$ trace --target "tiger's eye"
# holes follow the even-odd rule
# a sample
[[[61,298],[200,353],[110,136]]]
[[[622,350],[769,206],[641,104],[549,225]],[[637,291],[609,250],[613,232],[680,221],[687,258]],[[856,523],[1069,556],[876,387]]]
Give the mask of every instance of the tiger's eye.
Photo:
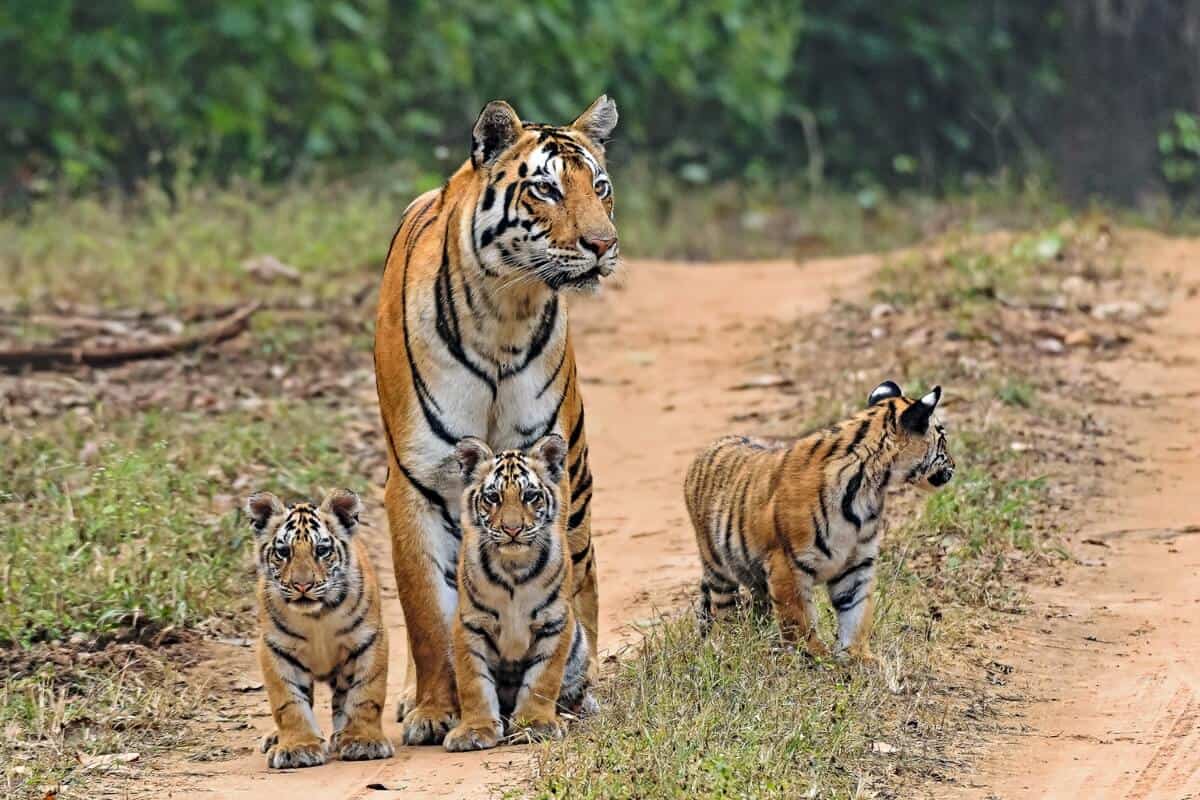
[[[291,555],[291,547],[283,542],[275,545],[275,554],[281,559],[288,559]]]
[[[319,542],[315,549],[315,554],[319,557],[323,558],[329,556],[332,552],[333,549],[330,543],[326,542]]]
[[[500,498],[497,492],[490,489],[483,492],[483,500],[492,505],[498,505],[500,502]]]

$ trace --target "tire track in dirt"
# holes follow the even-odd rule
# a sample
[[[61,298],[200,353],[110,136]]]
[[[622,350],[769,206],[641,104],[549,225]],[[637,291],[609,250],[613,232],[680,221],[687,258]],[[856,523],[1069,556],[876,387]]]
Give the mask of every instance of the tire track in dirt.
[[[728,390],[751,377],[751,361],[769,348],[764,335],[801,312],[820,312],[837,295],[852,296],[866,289],[865,279],[882,263],[878,255],[816,261],[705,265],[652,262],[627,263],[621,284],[607,288],[599,297],[571,299],[572,326],[588,412],[589,440],[596,484],[593,521],[600,575],[602,648],[611,658],[636,638],[637,622],[686,602],[698,577],[698,562],[682,502],[681,486],[685,466],[700,446],[733,428],[731,415],[782,402],[771,390]],[[210,679],[217,695],[209,714],[209,751],[229,760],[198,762],[177,757],[121,787],[131,797],[268,798],[302,796],[309,800],[344,800],[373,797],[482,797],[523,778],[529,759],[528,748],[507,747],[476,754],[449,754],[438,748],[398,748],[396,758],[384,762],[332,763],[315,769],[269,773],[255,743],[271,726],[262,692],[237,693],[230,688],[237,682],[259,678],[252,647],[214,645],[211,659],[196,677]],[[380,572],[390,636],[389,713],[401,685],[406,657],[402,617],[391,573],[385,522],[378,493],[368,501],[366,534]],[[327,692],[317,696],[324,727],[329,728]],[[384,729],[395,741],[400,737],[399,725],[392,721]],[[380,784],[395,791],[370,790],[367,784]]]
[[[1200,590],[1200,344],[1200,294],[1193,288],[1190,296],[1170,308],[1138,342],[1144,345],[1120,360],[1098,365],[1112,384],[1105,415],[1112,431],[1136,457],[1132,464],[1109,465],[1108,493],[1078,522],[1063,520],[1080,566],[1066,571],[1061,587],[1035,587],[1030,594],[1041,622],[995,645],[999,657],[1016,664],[1027,695],[1039,699],[1012,720],[1021,731],[1007,734],[991,745],[969,789],[940,791],[939,796],[1016,800],[1020,798],[1088,798],[1092,800],[1177,800],[1200,797]],[[1200,241],[1171,239],[1143,232],[1125,232],[1129,263],[1152,272],[1179,274],[1185,287],[1200,287]]]

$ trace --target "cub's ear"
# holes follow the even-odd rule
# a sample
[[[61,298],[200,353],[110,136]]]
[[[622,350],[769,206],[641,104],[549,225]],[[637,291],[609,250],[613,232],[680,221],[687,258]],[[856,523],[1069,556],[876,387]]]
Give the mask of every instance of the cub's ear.
[[[902,396],[902,391],[899,385],[893,381],[889,380],[883,382],[870,393],[868,400],[868,407],[873,406],[882,401],[890,398]]]
[[[932,390],[925,395],[919,400],[913,403],[902,413],[900,418],[903,426],[910,431],[919,434],[925,434],[928,429],[930,419],[940,400],[942,390],[940,386],[934,386]]]
[[[618,115],[616,103],[603,93],[572,123],[571,127],[585,134],[594,142],[602,147],[609,141],[618,121]]]
[[[359,515],[362,509],[361,501],[356,493],[347,489],[335,489],[328,494],[321,505],[321,509],[333,515],[339,522],[348,534],[353,533],[359,522]]]
[[[475,124],[472,134],[472,163],[477,168],[489,165],[515,142],[524,129],[514,108],[502,100],[493,100],[484,107]]]
[[[530,450],[544,462],[548,476],[556,484],[562,476],[568,450],[567,442],[560,436],[556,434],[550,434],[538,440]]]
[[[257,492],[247,498],[245,509],[256,534],[265,533],[267,524],[273,515],[284,513],[286,509],[278,497],[269,492]]]
[[[459,465],[461,475],[464,483],[468,484],[474,481],[481,465],[492,460],[494,456],[493,452],[484,441],[476,437],[465,437],[458,442],[455,449],[455,457]]]

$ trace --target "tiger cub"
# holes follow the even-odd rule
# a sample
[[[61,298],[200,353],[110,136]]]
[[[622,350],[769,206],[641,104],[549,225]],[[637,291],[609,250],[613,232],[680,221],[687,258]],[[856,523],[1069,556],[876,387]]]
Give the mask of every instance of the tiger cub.
[[[848,419],[794,441],[775,441],[725,436],[696,457],[685,478],[685,499],[696,534],[703,567],[699,616],[701,631],[707,635],[714,618],[739,603],[740,587],[747,587],[757,607],[772,607],[787,641],[804,640],[810,653],[825,656],[829,651],[816,634],[817,616],[812,596],[814,585],[825,584],[838,618],[835,655],[872,660],[869,644],[875,564],[879,549],[878,524],[888,488],[902,482],[931,489],[943,485],[953,477],[954,462],[947,449],[945,430],[934,414],[942,394],[938,386],[918,400],[905,397],[897,384],[889,380],[870,392],[868,407]]]
[[[484,442],[471,436],[457,443],[456,454],[464,485],[461,512],[463,536],[458,569],[458,611],[453,633],[455,672],[462,719],[443,741],[450,752],[494,748],[505,731],[501,720],[509,718],[535,738],[558,738],[563,731],[556,706],[576,713],[594,703],[587,695],[588,641],[570,602],[573,564],[568,555],[564,509],[560,489],[568,447],[564,438],[553,434],[543,437],[527,450],[510,450],[494,454]]]
[[[325,763],[329,751],[344,760],[378,759],[393,756],[393,747],[382,731],[381,718],[387,683],[388,653],[386,629],[382,621],[379,587],[365,547],[355,533],[362,504],[350,490],[334,490],[318,506],[301,502],[286,508],[275,495],[262,491],[247,498],[246,507],[254,532],[257,555],[259,621],[260,625],[259,658],[276,728],[261,744],[270,769],[316,766]],[[332,690],[333,734],[329,749],[313,711],[313,688],[316,681],[328,682]]]

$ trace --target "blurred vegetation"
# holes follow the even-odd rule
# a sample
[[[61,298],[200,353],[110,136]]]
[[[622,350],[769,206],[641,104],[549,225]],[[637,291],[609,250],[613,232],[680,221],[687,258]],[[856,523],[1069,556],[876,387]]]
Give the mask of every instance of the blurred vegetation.
[[[842,0],[798,4],[774,0],[677,0],[648,4],[635,0],[551,0],[535,4],[504,0],[481,4],[455,0],[227,0],[221,3],[151,0],[93,3],[82,0],[0,0],[0,111],[6,123],[0,146],[0,184],[21,193],[59,185],[75,188],[115,182],[128,187],[148,177],[169,188],[180,169],[220,180],[231,175],[270,180],[309,171],[322,162],[351,166],[403,159],[439,176],[466,154],[468,128],[484,101],[508,97],[528,119],[566,122],[602,91],[614,95],[623,111],[617,153],[653,154],[653,167],[695,182],[738,177],[931,187],[972,171],[987,174],[1037,153],[1037,122],[1062,89],[1054,46],[1063,21],[1056,4]]]

